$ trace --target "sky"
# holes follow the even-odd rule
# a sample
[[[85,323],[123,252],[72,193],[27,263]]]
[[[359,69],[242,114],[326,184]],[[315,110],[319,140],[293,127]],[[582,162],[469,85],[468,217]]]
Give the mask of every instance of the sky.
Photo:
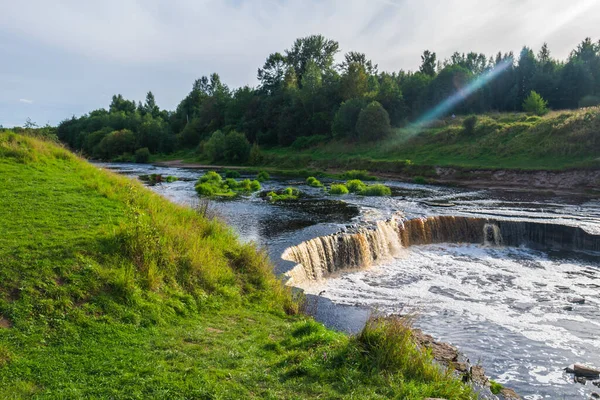
[[[454,52],[481,52],[489,56],[498,52],[519,51],[525,44],[537,51],[546,41],[554,57],[565,59],[573,48],[585,38],[600,39],[600,0],[254,0],[0,0],[0,125],[7,127],[23,125],[28,117],[39,125],[50,124],[100,108],[107,108],[113,94],[119,93],[129,99],[143,100],[149,89],[153,92],[160,107],[173,110],[181,99],[186,96],[196,78],[215,72],[232,88],[248,85],[257,86],[256,72],[269,54],[289,48],[295,39],[313,34],[321,34],[340,43],[340,58],[347,51],[362,51],[379,66],[380,71],[416,70],[423,50],[428,49],[437,53],[439,60],[448,57]]]

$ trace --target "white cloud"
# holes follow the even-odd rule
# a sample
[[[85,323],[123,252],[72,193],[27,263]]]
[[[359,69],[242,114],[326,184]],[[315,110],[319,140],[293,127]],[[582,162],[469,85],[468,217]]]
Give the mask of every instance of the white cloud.
[[[33,102],[33,101],[29,99],[28,99],[23,98],[19,99],[19,102],[27,104],[32,104]]]

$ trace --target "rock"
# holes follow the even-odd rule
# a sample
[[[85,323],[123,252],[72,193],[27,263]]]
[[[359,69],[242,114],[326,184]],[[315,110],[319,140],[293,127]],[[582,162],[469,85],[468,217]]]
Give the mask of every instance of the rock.
[[[600,394],[599,394],[595,392],[593,392],[590,397],[590,398],[595,399],[600,399]]]
[[[596,378],[600,376],[600,370],[596,368],[588,366],[581,364],[574,364],[572,369],[574,374],[577,376],[588,377]]]
[[[595,381],[591,382],[592,384],[593,385],[600,388],[600,380]]]
[[[471,380],[474,382],[483,386],[487,386],[489,385],[489,381],[482,366],[476,365],[477,366],[472,366],[470,372]]]
[[[453,364],[453,365],[456,371],[462,373],[466,373],[469,371],[469,367],[468,363],[464,362],[457,362]]]
[[[573,307],[571,306],[565,306],[564,308],[563,306],[563,310],[568,311],[573,311]]]
[[[575,304],[585,304],[585,298],[581,297],[574,297],[569,299],[569,302]]]
[[[587,381],[587,379],[585,377],[581,376],[575,376],[574,380],[575,380],[576,383],[579,383],[585,385]]]
[[[513,390],[509,388],[503,388],[500,392],[500,393],[504,398],[506,400],[521,400],[521,397]]]

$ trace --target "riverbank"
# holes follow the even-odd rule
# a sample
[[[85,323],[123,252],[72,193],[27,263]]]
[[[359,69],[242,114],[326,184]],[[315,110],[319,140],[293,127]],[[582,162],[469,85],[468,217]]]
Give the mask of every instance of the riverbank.
[[[129,179],[96,168],[55,144],[10,133],[0,134],[0,171],[6,184],[0,185],[0,218],[3,222],[0,240],[0,385],[8,398],[116,397],[121,398],[363,398],[367,399],[443,397],[449,399],[473,399],[471,388],[443,371],[412,341],[412,331],[405,326],[383,320],[353,337],[328,330],[309,317],[298,314],[299,305],[275,277],[270,262],[251,244],[240,244],[230,229],[217,220],[209,220],[191,209],[175,205]]]

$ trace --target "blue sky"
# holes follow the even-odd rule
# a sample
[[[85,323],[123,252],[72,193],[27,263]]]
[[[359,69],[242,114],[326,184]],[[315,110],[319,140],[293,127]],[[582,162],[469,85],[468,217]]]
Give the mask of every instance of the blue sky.
[[[555,57],[564,58],[585,36],[600,39],[600,0],[462,0],[223,0],[102,0],[0,0],[0,124],[7,126],[22,125],[28,117],[39,124],[55,124],[65,118],[108,105],[113,94],[120,93],[129,99],[142,100],[148,90],[152,90],[161,108],[173,109],[189,91],[195,78],[217,71],[230,87],[256,84],[256,71],[270,53],[288,48],[295,38],[318,33],[339,41],[343,53],[351,50],[364,52],[383,70],[417,69],[423,49],[431,49],[442,59],[455,52],[478,51],[491,56],[500,50],[518,52],[524,44],[537,50],[546,41]]]

